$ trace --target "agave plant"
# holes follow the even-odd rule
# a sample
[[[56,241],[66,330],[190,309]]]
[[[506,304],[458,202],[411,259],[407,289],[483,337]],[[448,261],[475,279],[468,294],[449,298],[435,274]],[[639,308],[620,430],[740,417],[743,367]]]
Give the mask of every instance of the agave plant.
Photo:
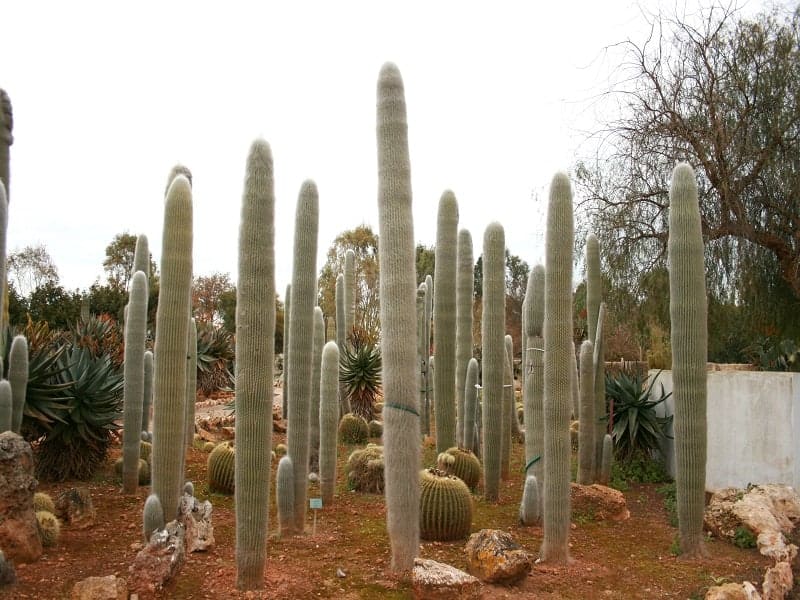
[[[80,319],[72,329],[71,334],[75,345],[89,349],[93,356],[107,355],[113,364],[118,367],[122,366],[124,359],[124,335],[120,326],[114,318],[107,314],[92,315],[86,320]]]
[[[382,364],[379,346],[364,332],[355,326],[349,338],[350,343],[345,345],[340,354],[340,370],[339,379],[349,400],[352,412],[362,417],[368,422],[374,419],[374,406],[381,393],[381,370]]]
[[[197,381],[198,389],[206,396],[216,391],[228,391],[231,387],[233,378],[232,373],[233,369],[234,351],[233,336],[226,330],[207,323],[198,323],[197,340]]]
[[[667,400],[672,392],[665,394],[662,383],[660,393],[657,397],[651,393],[658,376],[653,377],[645,388],[645,378],[640,374],[633,376],[623,373],[614,375],[606,374],[606,396],[610,403],[609,412],[613,424],[611,432],[618,459],[627,460],[639,455],[650,457],[662,448],[662,443],[668,436],[667,431],[673,419],[672,415],[662,417],[657,414],[656,407]]]

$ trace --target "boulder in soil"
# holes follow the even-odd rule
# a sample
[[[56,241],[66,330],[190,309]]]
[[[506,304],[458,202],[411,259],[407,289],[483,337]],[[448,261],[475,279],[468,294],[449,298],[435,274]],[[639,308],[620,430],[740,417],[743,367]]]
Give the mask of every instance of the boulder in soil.
[[[34,463],[31,447],[21,436],[10,431],[0,433],[0,545],[7,559],[19,563],[35,562],[42,555],[42,544],[37,529],[37,524],[33,504],[33,497],[39,483],[34,476]]]
[[[469,572],[484,582],[506,584],[513,584],[527,576],[532,567],[532,557],[514,541],[511,535],[501,530],[483,529],[471,535],[466,545],[466,552]]]
[[[162,589],[165,584],[177,575],[185,562],[184,527],[176,521],[169,521],[164,529],[154,531],[147,545],[138,553],[130,570],[129,586],[131,591],[145,595],[152,595],[158,590]]]
[[[598,521],[604,520],[621,521],[630,518],[630,513],[627,507],[624,495],[618,490],[599,484],[583,485],[571,482],[571,505],[573,514],[584,514]]]
[[[214,547],[215,541],[212,520],[212,504],[207,500],[202,502],[190,494],[184,493],[180,502],[178,520],[185,529],[185,548],[188,553],[208,550]]]
[[[478,600],[481,596],[481,585],[478,579],[452,566],[428,559],[416,558],[414,562],[413,575],[413,597],[418,600]]]
[[[128,596],[127,582],[124,578],[120,578],[113,575],[102,577],[90,577],[76,583],[73,588],[71,594],[71,600],[127,600]]]

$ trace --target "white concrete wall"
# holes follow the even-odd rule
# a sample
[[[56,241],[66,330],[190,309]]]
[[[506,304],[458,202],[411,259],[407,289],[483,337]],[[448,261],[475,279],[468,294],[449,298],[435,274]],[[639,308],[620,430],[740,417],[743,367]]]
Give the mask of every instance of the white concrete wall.
[[[727,487],[744,487],[749,483],[784,483],[800,489],[800,373],[725,371],[710,371],[707,380],[707,440],[706,490],[712,491]],[[674,441],[668,440],[666,451],[668,469],[674,476]],[[659,377],[666,392],[672,392],[672,371],[663,371]],[[674,401],[672,395],[665,403],[668,414],[674,414]],[[660,386],[657,382],[653,391],[660,393]],[[658,371],[650,371],[650,376],[655,376]]]

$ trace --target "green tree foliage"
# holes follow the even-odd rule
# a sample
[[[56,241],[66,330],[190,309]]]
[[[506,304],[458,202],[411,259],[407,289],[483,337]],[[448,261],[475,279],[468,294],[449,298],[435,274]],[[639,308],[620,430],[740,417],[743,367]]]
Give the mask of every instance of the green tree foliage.
[[[415,249],[416,275],[418,285],[424,281],[429,274],[432,278],[434,276],[435,260],[435,247],[433,246],[428,247],[422,244],[418,244]]]
[[[234,293],[234,307],[235,305],[235,288],[231,281],[230,274],[216,272],[209,275],[195,277],[192,287],[192,307],[194,316],[197,321],[203,323],[209,323],[218,326],[224,324],[224,316],[222,302],[223,295],[227,294],[226,301],[230,299],[230,294]]]
[[[32,321],[45,321],[52,329],[61,330],[66,330],[79,319],[81,296],[76,292],[70,293],[61,286],[54,282],[47,282],[32,291],[27,300],[27,309]]]
[[[716,4],[698,14],[670,17],[659,14],[651,18],[651,35],[642,42],[626,41],[618,46],[625,53],[620,68],[620,82],[606,96],[616,105],[605,114],[612,115],[599,135],[596,156],[577,165],[576,173],[591,227],[599,238],[611,296],[623,290],[630,298],[608,298],[613,312],[625,310],[622,301],[657,304],[658,313],[664,312],[663,275],[665,271],[669,177],[676,161],[685,160],[697,169],[709,297],[709,354],[712,359],[741,359],[744,340],[760,335],[800,338],[800,155],[797,150],[800,133],[800,8],[792,12],[777,6],[748,19],[727,5]],[[649,324],[639,316],[639,334],[646,336]],[[654,314],[651,321],[663,328],[662,314]]]
[[[133,274],[133,265],[137,236],[128,232],[124,232],[116,235],[110,244],[106,247],[105,252],[106,257],[103,263],[103,267],[107,275],[108,284],[113,287],[118,287],[122,289],[127,289],[128,283]],[[157,267],[150,254],[150,280],[154,277],[157,271]]]
[[[356,289],[355,293],[356,315],[355,325],[369,333],[372,337],[376,337],[380,328],[379,319],[379,284],[378,237],[368,225],[360,225],[354,229],[344,231],[337,236],[328,250],[326,261],[319,274],[319,305],[322,309],[326,319],[335,319],[335,291],[337,274],[344,272],[345,252],[351,248],[355,254],[355,267]]]

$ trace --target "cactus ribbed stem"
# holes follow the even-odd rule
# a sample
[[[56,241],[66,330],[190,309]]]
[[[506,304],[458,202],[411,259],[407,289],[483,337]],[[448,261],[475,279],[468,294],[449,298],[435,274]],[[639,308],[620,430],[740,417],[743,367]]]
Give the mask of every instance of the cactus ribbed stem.
[[[325,344],[325,327],[323,311],[319,306],[314,306],[313,314],[312,355],[311,353],[312,369],[309,424],[309,470],[318,473],[320,433],[320,423],[319,419],[320,409],[320,386],[322,351]]]
[[[443,452],[456,443],[455,371],[456,303],[456,277],[458,210],[456,198],[452,191],[446,190],[439,200],[435,254],[434,295],[434,355],[436,359],[436,369],[434,377],[437,453]]]
[[[164,512],[160,502],[158,496],[154,494],[150,494],[146,499],[143,510],[143,535],[145,542],[149,542],[150,537],[153,532],[159,530],[164,529],[165,525],[164,516]]]
[[[146,278],[150,278],[150,259],[149,244],[147,236],[141,233],[137,238],[135,246],[133,265],[133,272],[140,271],[144,273]]]
[[[22,425],[29,371],[28,350],[27,340],[23,335],[18,335],[13,338],[9,352],[8,378],[12,391],[12,431],[19,433]]]
[[[579,447],[577,483],[587,486],[593,482],[596,470],[596,445],[594,441],[595,431],[594,421],[595,405],[593,351],[594,346],[591,341],[587,340],[582,343],[580,350],[580,373],[579,384],[580,392],[579,415]]]
[[[123,408],[123,469],[122,473],[123,493],[132,495],[137,490],[139,478],[140,439],[144,392],[144,360],[146,329],[148,289],[146,274],[141,271],[136,271],[131,280],[127,318],[125,324],[125,338]]]
[[[539,488],[537,479],[533,474],[528,474],[525,479],[519,515],[520,523],[527,526],[535,525],[541,520],[541,506]]]
[[[594,436],[595,442],[595,465],[596,477],[599,478],[599,469],[601,465],[603,454],[603,441],[608,421],[604,418],[607,413],[606,406],[605,383],[604,341],[605,303],[601,303],[599,309],[593,351],[595,408],[594,421],[595,432]]]
[[[377,119],[379,236],[381,247],[379,255],[380,279],[380,312],[383,340],[384,435],[385,491],[388,530],[391,548],[391,569],[396,573],[410,573],[419,549],[420,470],[418,393],[416,372],[415,251],[406,110],[402,77],[397,67],[390,62],[381,67],[377,91]]]
[[[12,414],[12,393],[10,383],[6,379],[0,380],[0,433],[11,430]]]
[[[158,498],[163,509],[165,522],[176,518],[183,485],[184,441],[186,382],[186,358],[189,303],[192,280],[192,197],[190,183],[184,176],[178,175],[173,180],[166,195],[162,247],[160,288],[156,322],[156,332],[154,364],[154,399],[152,474],[152,491]]]
[[[544,463],[545,476],[543,512],[544,518],[544,535],[541,551],[541,560],[561,564],[568,560],[568,542],[570,523],[570,471],[571,449],[569,433],[569,420],[571,408],[571,373],[574,360],[572,350],[572,281],[573,261],[572,256],[574,233],[572,194],[568,177],[560,172],[552,180],[549,200],[545,249],[546,260],[545,283],[544,356]]]
[[[337,275],[335,290],[335,305],[336,313],[335,317],[336,327],[336,343],[338,348],[343,348],[346,341],[345,309],[344,292],[344,275],[341,273]],[[346,395],[346,390],[343,384],[339,384],[338,388],[339,404],[339,412],[340,416],[349,412],[349,402]],[[344,409],[347,402],[348,410]]]
[[[602,442],[602,448],[599,472],[598,481],[601,485],[608,485],[610,480],[613,458],[613,442],[611,434],[604,434]]]
[[[280,535],[293,534],[295,530],[294,521],[295,517],[294,512],[294,469],[290,456],[286,455],[281,458],[278,465],[276,475],[276,496],[277,512]]]
[[[4,183],[0,180],[0,350],[5,351],[7,323],[7,313],[5,306],[7,291],[7,239],[8,217],[8,201]]]
[[[285,293],[284,312],[283,349],[283,373],[282,406],[282,418],[288,422],[289,406],[290,402],[289,389],[288,385],[290,372],[289,357],[289,348],[291,329],[290,325],[291,303],[291,284],[287,284]]]
[[[417,363],[419,367],[419,392],[420,406],[424,409],[426,397],[428,352],[428,345],[425,340],[426,328],[425,323],[426,309],[425,311],[427,288],[423,281],[418,285],[416,299],[417,329]],[[423,417],[420,421],[420,433],[425,436],[425,420]]]
[[[356,284],[355,261],[355,253],[351,248],[345,251],[344,274],[344,293],[343,297],[344,305],[344,341],[346,342],[351,334],[355,324],[356,302]]]
[[[187,366],[186,375],[187,379],[186,388],[185,421],[185,443],[187,448],[191,448],[193,443],[195,430],[195,410],[197,383],[197,333],[196,322],[194,318],[189,318],[187,340]]]
[[[272,152],[266,140],[256,140],[251,145],[247,162],[239,234],[236,318],[236,416],[237,446],[235,456],[235,488],[237,587],[245,591],[263,588],[265,563],[267,551],[268,515],[270,483],[270,450],[272,437],[272,378],[274,351],[275,310],[274,205],[274,182]]]
[[[580,401],[580,393],[578,367],[578,357],[576,353],[576,347],[573,340],[572,347],[572,355],[571,392],[571,418],[576,420],[579,419]]]
[[[290,328],[291,332],[289,353],[290,369],[289,389],[290,401],[287,435],[287,444],[294,471],[294,522],[293,533],[302,533],[305,526],[310,433],[309,435],[311,397],[312,361],[314,307],[317,294],[316,265],[319,212],[318,192],[315,182],[305,181],[301,188],[296,209]]]
[[[144,352],[143,361],[144,376],[143,383],[143,398],[140,433],[150,431],[150,414],[152,405],[153,391],[153,377],[154,357],[152,351],[148,350]]]
[[[465,376],[464,393],[464,416],[463,447],[471,449],[477,456],[479,448],[479,444],[477,438],[477,400],[478,392],[477,388],[479,364],[475,358],[471,358],[468,362]]]
[[[503,426],[501,444],[501,479],[506,480],[510,477],[510,469],[512,438],[513,432],[511,419],[516,419],[516,409],[514,400],[513,377],[513,341],[510,335],[504,335],[504,342],[505,356],[503,374]]]
[[[339,359],[339,351],[336,342],[329,342],[323,347],[321,363],[319,428],[320,437],[319,450],[319,465],[320,487],[323,505],[330,505],[333,501],[336,478],[337,440],[337,429],[339,418],[338,387]]]
[[[471,233],[465,229],[458,231],[457,250],[456,305],[456,330],[455,377],[456,411],[457,418],[456,425],[456,442],[458,447],[469,447],[469,441],[465,442],[464,432],[465,416],[464,398],[466,372],[473,353],[473,340],[472,336],[473,320],[473,301],[474,279],[473,248]],[[468,418],[474,418],[470,414]]]
[[[482,322],[483,426],[483,455],[485,498],[490,501],[497,501],[499,497],[499,486],[501,474],[503,421],[505,344],[505,236],[503,226],[495,222],[488,225],[484,233],[483,246],[483,307]]]
[[[540,489],[544,486],[544,419],[543,406],[544,390],[543,367],[544,363],[543,342],[545,272],[544,265],[536,264],[530,272],[526,290],[525,306],[526,316],[525,323],[526,355],[526,375],[523,394],[523,405],[525,428],[525,455],[526,465],[530,464],[535,458],[539,458],[527,472],[536,476]]]
[[[691,559],[708,555],[704,544],[703,525],[707,441],[706,403],[707,395],[706,367],[708,338],[707,329],[707,303],[705,282],[704,251],[695,172],[687,163],[680,163],[673,171],[670,194],[668,254],[669,262],[671,342],[673,362],[673,395],[675,403],[675,443],[677,506],[680,546],[682,554]]]
[[[598,319],[598,314],[602,297],[602,286],[599,242],[597,238],[593,233],[587,234],[585,250],[586,270],[586,299],[587,321],[587,338],[594,343]]]
[[[7,195],[7,200],[10,201],[10,187],[9,189],[10,175],[9,165],[10,159],[10,147],[13,143],[13,114],[11,102],[5,90],[0,89],[0,184],[5,188]]]
[[[427,361],[425,375],[425,402],[422,408],[422,428],[425,435],[430,435],[430,425],[431,407],[433,403],[434,394],[433,383],[434,379],[433,370],[433,361],[430,352],[433,309],[434,284],[432,275],[427,275],[425,281],[426,288],[425,321],[425,340]]]

